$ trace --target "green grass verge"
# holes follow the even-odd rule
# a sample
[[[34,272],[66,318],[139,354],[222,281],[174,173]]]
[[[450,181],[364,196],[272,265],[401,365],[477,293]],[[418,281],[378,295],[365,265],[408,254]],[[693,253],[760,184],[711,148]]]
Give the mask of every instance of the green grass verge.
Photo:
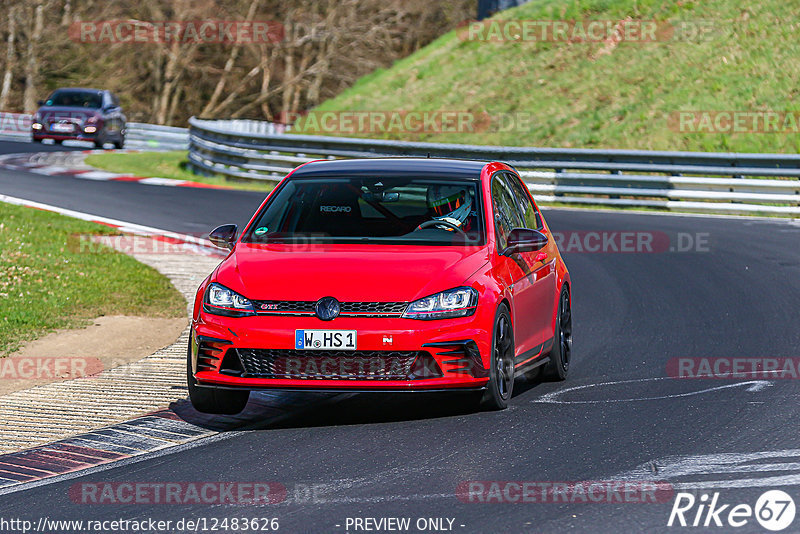
[[[110,151],[105,153],[89,155],[85,160],[87,164],[106,171],[145,177],[158,177],[185,180],[240,189],[262,191],[270,191],[275,185],[269,182],[265,183],[241,181],[228,179],[223,176],[214,176],[210,177],[193,174],[187,167],[187,151],[156,151],[134,152],[127,153]]]
[[[318,107],[315,111],[462,111],[493,116],[521,114],[529,120],[502,131],[419,134],[390,133],[354,134],[363,137],[520,146],[797,153],[800,149],[799,133],[686,133],[668,122],[678,111],[797,111],[800,70],[789,68],[800,54],[800,41],[794,37],[795,21],[800,20],[800,3],[772,0],[744,4],[733,0],[666,2],[654,0],[534,0],[522,6],[497,14],[496,20],[619,20],[629,17],[635,20],[682,21],[704,30],[703,38],[671,38],[648,43],[626,41],[610,47],[604,43],[552,42],[481,42],[461,40],[454,31],[385,70],[377,71],[359,80],[353,87]],[[305,129],[305,134],[326,133]]]
[[[85,327],[91,319],[104,315],[123,315],[161,317],[180,317],[186,314],[186,302],[168,279],[156,271],[126,255],[98,245],[92,245],[92,253],[80,246],[77,235],[116,233],[111,228],[39,210],[0,203],[0,318],[0,358],[18,348],[23,342],[32,340],[56,329]]]

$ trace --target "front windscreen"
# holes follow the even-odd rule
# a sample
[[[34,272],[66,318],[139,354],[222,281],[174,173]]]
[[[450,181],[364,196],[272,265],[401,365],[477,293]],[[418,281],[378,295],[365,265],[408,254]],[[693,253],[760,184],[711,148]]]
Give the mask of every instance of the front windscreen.
[[[48,106],[76,107],[96,109],[101,108],[102,100],[100,93],[91,91],[59,90],[52,94],[45,103]]]
[[[337,177],[320,179],[296,179],[284,184],[257,217],[243,238],[244,242],[258,243],[277,242],[371,243],[433,245],[481,245],[484,241],[479,182],[460,180],[405,178],[391,178]]]

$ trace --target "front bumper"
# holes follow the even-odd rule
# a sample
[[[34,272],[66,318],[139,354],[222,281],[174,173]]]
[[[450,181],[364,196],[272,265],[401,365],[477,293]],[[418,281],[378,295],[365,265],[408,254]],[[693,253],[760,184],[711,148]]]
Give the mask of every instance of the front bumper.
[[[327,323],[314,317],[296,317],[260,316],[233,318],[214,315],[202,311],[192,325],[191,348],[191,365],[198,386],[231,389],[286,389],[310,391],[427,391],[484,388],[488,380],[492,317],[488,321],[479,312],[470,317],[429,321],[397,318],[370,318],[340,317]],[[294,346],[296,330],[357,330],[357,351],[297,351]],[[372,364],[382,358],[390,362],[374,368]],[[262,358],[261,365],[252,364],[255,357]],[[294,361],[297,365],[288,371]]]
[[[41,130],[33,130],[32,136],[35,141],[39,141],[45,139],[50,139],[62,141],[67,140],[94,141],[97,139],[98,132],[92,133],[78,132],[70,134],[63,134],[48,132],[44,132]]]

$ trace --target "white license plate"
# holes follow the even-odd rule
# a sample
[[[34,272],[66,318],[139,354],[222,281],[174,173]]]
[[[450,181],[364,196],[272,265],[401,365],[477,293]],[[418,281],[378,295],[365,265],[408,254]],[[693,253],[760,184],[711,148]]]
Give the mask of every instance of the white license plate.
[[[52,131],[61,132],[72,132],[74,128],[74,126],[70,123],[71,124],[63,123],[56,123],[51,126]]]
[[[298,350],[356,350],[357,331],[353,330],[296,330],[295,341],[295,348]]]

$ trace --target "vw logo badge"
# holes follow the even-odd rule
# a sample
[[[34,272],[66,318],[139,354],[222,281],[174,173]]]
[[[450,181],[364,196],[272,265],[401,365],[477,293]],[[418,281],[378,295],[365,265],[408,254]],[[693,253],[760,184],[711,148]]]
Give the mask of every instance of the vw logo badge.
[[[338,316],[340,312],[340,304],[334,297],[323,297],[316,302],[315,309],[316,316],[321,320],[328,321],[332,320]]]

